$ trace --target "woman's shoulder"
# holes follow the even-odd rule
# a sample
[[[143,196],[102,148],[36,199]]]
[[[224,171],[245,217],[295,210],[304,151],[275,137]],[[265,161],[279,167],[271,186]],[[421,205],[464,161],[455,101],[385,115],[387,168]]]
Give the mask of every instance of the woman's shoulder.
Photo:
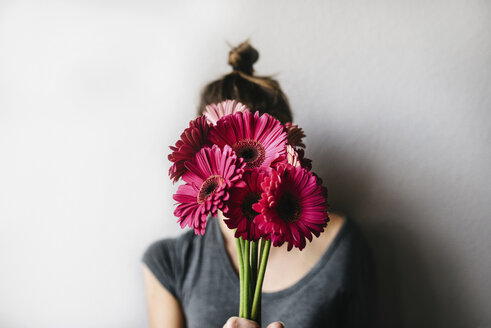
[[[182,284],[187,268],[192,256],[193,251],[196,247],[196,242],[199,242],[199,236],[196,236],[192,230],[188,230],[175,237],[162,238],[152,242],[146,247],[141,260],[166,289],[172,293],[176,298],[180,297]]]
[[[314,249],[318,248],[317,252],[320,258],[325,260],[330,259],[329,261],[336,266],[336,270],[340,270],[344,272],[349,272],[358,270],[362,267],[370,267],[373,263],[371,248],[357,220],[355,220],[341,213],[329,213],[330,220],[326,229],[321,235],[317,243],[313,242]]]
[[[152,241],[146,248],[141,259],[148,266],[153,263],[175,263],[176,261],[185,259],[185,255],[191,252],[199,238],[200,237],[194,234],[193,229],[182,232],[179,236],[162,238]]]
[[[214,226],[217,224],[215,220],[210,217],[207,220],[206,233],[203,235],[196,235],[193,229],[188,229],[177,236],[158,239],[150,243],[145,250],[143,258],[155,256],[160,257],[170,253],[175,254],[181,257],[188,256],[197,251],[203,246],[213,244],[217,228]]]
[[[337,223],[340,227],[332,246],[336,249],[333,255],[336,259],[335,261],[344,271],[343,279],[347,285],[360,285],[358,281],[365,281],[362,285],[366,283],[368,285],[368,280],[373,280],[375,273],[375,264],[371,248],[369,243],[362,228],[357,221],[344,215],[342,223]]]

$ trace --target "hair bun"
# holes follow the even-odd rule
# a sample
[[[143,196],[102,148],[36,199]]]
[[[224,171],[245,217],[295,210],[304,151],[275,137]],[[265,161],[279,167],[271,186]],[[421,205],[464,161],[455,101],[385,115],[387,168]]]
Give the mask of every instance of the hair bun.
[[[229,51],[228,64],[232,66],[234,70],[242,72],[249,75],[253,75],[253,64],[259,59],[259,54],[257,50],[250,45],[248,40]]]

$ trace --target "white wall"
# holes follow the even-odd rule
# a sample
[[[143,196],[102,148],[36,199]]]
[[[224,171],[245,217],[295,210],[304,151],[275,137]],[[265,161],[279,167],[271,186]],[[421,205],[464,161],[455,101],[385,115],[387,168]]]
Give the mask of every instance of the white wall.
[[[139,259],[145,247],[154,239],[181,233],[174,219],[171,195],[174,189],[167,177],[167,149],[194,114],[199,92],[205,83],[228,71],[226,41],[235,45],[249,37],[261,55],[256,72],[276,75],[292,103],[296,120],[307,132],[308,153],[329,187],[331,204],[357,221],[369,239],[378,262],[384,327],[491,327],[491,242],[490,235],[491,151],[491,2],[483,1],[220,1],[0,1],[0,327],[143,327],[147,323]]]

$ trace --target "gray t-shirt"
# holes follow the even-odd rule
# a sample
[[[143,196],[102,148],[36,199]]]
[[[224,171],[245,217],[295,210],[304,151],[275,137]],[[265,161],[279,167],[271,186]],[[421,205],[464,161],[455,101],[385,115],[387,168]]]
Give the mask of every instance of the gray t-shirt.
[[[312,269],[303,277],[293,285],[280,291],[263,293],[262,302],[262,328],[274,321],[283,321],[287,328],[352,327],[375,327],[375,277],[371,254],[364,238],[351,220],[346,219],[332,243]],[[230,316],[238,316],[239,298],[239,279],[225,248],[224,241],[216,218],[209,218],[205,235],[198,236],[191,230],[184,233],[179,237],[159,240],[151,244],[144,253],[142,260],[166,289],[175,296],[180,303],[184,312],[188,328],[221,328]]]

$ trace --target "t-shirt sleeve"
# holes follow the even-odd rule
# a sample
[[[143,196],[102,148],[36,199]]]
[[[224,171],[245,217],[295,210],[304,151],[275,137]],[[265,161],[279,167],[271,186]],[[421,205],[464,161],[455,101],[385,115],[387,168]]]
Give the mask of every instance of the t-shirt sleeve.
[[[179,278],[175,247],[175,240],[171,239],[164,239],[162,240],[158,240],[149,245],[142,256],[141,260],[150,270],[161,284],[165,288],[175,297],[178,298],[179,293],[178,288],[179,283],[178,283],[177,278]]]

